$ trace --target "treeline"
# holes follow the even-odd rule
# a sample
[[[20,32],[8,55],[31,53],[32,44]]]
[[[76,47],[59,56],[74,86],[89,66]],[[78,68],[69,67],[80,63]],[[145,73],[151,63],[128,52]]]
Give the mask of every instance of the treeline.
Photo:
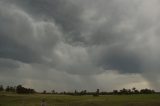
[[[95,96],[104,95],[124,95],[139,94],[160,94],[160,93],[153,91],[155,90],[149,89],[143,89],[139,90],[134,87],[135,88],[130,89],[126,89],[124,88],[120,90],[114,90],[111,92],[107,92],[101,91],[98,89],[94,92],[89,92],[86,90],[82,90],[80,91],[76,90],[72,92],[57,92],[54,90],[52,90],[51,92],[47,92],[45,89],[43,92],[40,93],[45,94],[50,94],[65,95],[71,95],[76,96],[91,95]],[[28,94],[39,93],[37,92],[33,89],[29,88],[26,88],[21,85],[16,86],[12,87],[13,86],[7,86],[5,89],[1,84],[0,87],[0,92],[14,92],[20,94]]]
[[[26,88],[21,85],[16,86],[12,87],[14,86],[8,86],[5,88],[2,86],[4,85],[0,85],[0,92],[9,92],[21,94],[32,94],[37,92],[35,90],[30,88]]]
[[[124,89],[118,90],[112,90],[114,91],[110,93],[113,94],[120,94],[118,95],[125,94],[152,94],[156,93],[154,90],[145,88],[146,89],[137,90],[136,88],[128,89],[122,88]]]
[[[16,88],[16,92],[19,94],[30,94],[35,93],[35,90],[30,88],[26,88],[21,85],[18,85]]]
[[[94,92],[89,92],[86,90],[79,91],[75,90],[74,92],[67,92],[63,91],[65,92],[61,92],[59,93],[54,91],[56,90],[51,90],[55,92],[52,92],[52,94],[56,94],[71,95],[76,96],[91,95],[95,96],[104,95],[124,95],[139,94],[158,94],[156,93],[160,94],[159,93],[154,91],[155,90],[149,89],[146,88],[146,89],[137,90],[136,88],[128,89],[122,88],[124,89],[118,90],[114,90],[111,92],[107,92],[101,91],[98,89]],[[50,93],[46,93],[46,91],[41,93],[46,94],[50,94]]]

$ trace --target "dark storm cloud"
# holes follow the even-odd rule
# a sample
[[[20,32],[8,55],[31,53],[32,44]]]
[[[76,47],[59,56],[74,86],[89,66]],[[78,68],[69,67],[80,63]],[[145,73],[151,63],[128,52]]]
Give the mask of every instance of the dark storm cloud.
[[[86,81],[93,87],[103,86],[99,83],[102,79],[104,84],[106,76],[110,78],[110,86],[112,82],[110,76],[112,76],[114,84],[116,78],[120,80],[123,79],[125,86],[134,79],[129,79],[129,76],[137,78],[146,86],[143,77],[152,82],[156,79],[158,84],[157,78],[153,78],[154,73],[158,73],[160,58],[159,60],[160,49],[158,45],[159,39],[159,15],[158,1],[156,0],[151,1],[139,0],[130,1],[126,0],[47,0],[1,0],[0,3],[0,70],[1,76],[13,77],[8,71],[12,69],[16,74],[14,79],[15,81],[17,77],[23,79],[23,83],[29,86],[34,86],[35,82],[41,86],[40,82],[44,80],[50,88],[52,80],[57,88],[69,88],[74,89],[74,84],[77,89],[85,85],[88,90],[92,88],[88,87]],[[149,70],[154,70],[151,77],[147,77]],[[139,75],[132,76],[133,73]],[[130,80],[127,82],[125,78]],[[82,82],[82,86],[78,84]],[[62,83],[60,86],[59,82]],[[7,70],[5,74],[5,70]]]
[[[1,3],[0,16],[0,49],[0,57],[5,58],[13,59],[25,62],[37,61],[36,60],[35,58],[36,56],[32,50],[28,47],[27,46],[22,44],[17,40],[17,39],[19,35],[19,38],[23,36],[29,36],[25,33],[31,31],[32,31],[29,25],[25,19],[25,17],[23,20],[23,16],[22,16],[18,14],[18,16],[15,14],[11,12],[15,12],[11,10],[10,10],[4,6],[9,6],[11,5],[6,5]],[[11,9],[13,8],[8,7]],[[25,40],[27,40],[26,38]]]
[[[142,66],[143,68],[141,61],[142,61],[138,54],[134,53],[134,51],[125,50],[124,46],[120,47],[119,45],[118,47],[114,47],[105,51],[101,54],[101,58],[99,59],[98,64],[104,68],[112,70],[119,70],[119,72],[126,73],[141,73],[142,69],[143,71]]]
[[[72,43],[81,42],[83,39],[80,34],[81,28],[81,20],[80,18],[81,10],[71,3],[63,0],[56,0],[52,1],[48,0],[44,1],[45,0],[33,0],[35,1],[29,0],[25,1],[19,0],[7,1],[9,0],[3,0],[3,4],[9,7],[10,8],[5,8],[3,5],[1,8],[1,19],[0,17],[1,25],[1,40],[4,42],[1,42],[1,47],[2,47],[9,50],[1,50],[1,57],[7,57],[11,58],[16,59],[16,58],[24,62],[34,62],[41,61],[41,55],[40,53],[44,51],[47,52],[52,52],[48,49],[52,49],[52,48],[56,43],[59,38],[51,31],[52,29],[52,25],[48,24],[49,22],[54,21],[54,24],[58,26],[64,34],[63,37],[66,42]],[[41,42],[34,38],[35,34],[36,31],[38,35],[42,33],[46,35],[41,36],[45,36]],[[36,25],[37,29],[33,28],[36,26],[33,26],[34,22],[36,23],[36,21],[41,21]],[[17,41],[17,39],[22,40],[21,42]],[[24,44],[23,41],[28,43]],[[40,51],[42,50],[40,49],[46,49],[44,50]],[[39,35],[36,36],[39,37]],[[40,25],[43,24],[45,25]]]
[[[40,62],[44,59],[42,59],[42,55],[48,55],[48,53],[54,46],[58,40],[59,38],[58,36],[60,35],[58,31],[55,30],[58,30],[54,24],[50,24],[46,22],[37,22],[37,23],[26,13],[22,10],[21,10],[17,7],[11,4],[6,4],[2,2],[1,4],[0,15],[0,23],[1,21],[0,28],[0,35],[1,33],[0,40],[0,57],[5,58],[9,58],[24,62],[30,63],[35,62]]]
[[[0,67],[1,71],[6,71],[4,70],[6,69],[3,70],[3,68],[13,69],[15,69],[19,67],[18,63],[15,62],[15,61],[8,59],[2,59],[1,57],[0,62]]]
[[[13,40],[9,38],[6,38],[6,35],[2,36],[4,35],[1,33],[0,40],[0,50],[1,48],[0,53],[0,57],[10,59],[18,60],[24,62],[33,62],[37,61],[38,57],[37,59],[37,56],[34,51],[33,51],[28,47],[24,45],[22,45]]]
[[[13,0],[14,2],[12,3],[17,4],[18,4],[18,6],[22,8],[27,12],[34,17],[38,19],[41,19],[45,21],[50,20],[54,20],[55,22],[66,34],[64,37],[65,37],[66,41],[71,43],[74,42],[79,42],[84,40],[83,37],[80,36],[81,32],[81,30],[83,26],[81,26],[81,20],[80,16],[82,12],[82,10],[81,8],[77,8],[78,4],[74,4],[68,1],[64,0],[53,0],[55,1],[49,0],[29,0],[25,1],[19,0]],[[10,2],[9,0],[8,2]]]

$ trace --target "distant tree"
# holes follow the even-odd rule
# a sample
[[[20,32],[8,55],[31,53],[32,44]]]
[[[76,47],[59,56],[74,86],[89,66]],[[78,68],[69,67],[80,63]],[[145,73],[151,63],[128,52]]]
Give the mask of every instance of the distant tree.
[[[154,90],[146,89],[148,88],[144,89],[141,89],[140,92],[142,94],[152,94],[156,92]]]
[[[87,94],[87,90],[84,90],[84,94]]]
[[[16,87],[10,87],[9,90],[9,92],[15,92],[16,91]]]
[[[88,90],[82,90],[80,93],[80,95],[86,95],[87,91]]]
[[[55,90],[50,91],[53,93],[51,94],[55,94],[56,93]]]
[[[120,89],[120,94],[128,94],[128,90],[124,88],[121,90]]]
[[[23,85],[18,85],[16,89],[16,92],[21,94],[25,92],[25,88],[23,87],[21,86]]]
[[[66,90],[65,92],[64,90],[62,94],[66,94]]]
[[[45,91],[44,89],[43,94],[46,94],[46,90]]]
[[[135,90],[135,94],[139,94],[139,91],[137,90]]]
[[[3,85],[0,85],[0,92],[3,91],[4,91]]]
[[[98,95],[100,92],[100,90],[98,88],[96,92]]]
[[[16,88],[17,87],[7,86],[5,90],[7,92],[16,92]]]
[[[74,92],[75,95],[78,93],[76,89]]]
[[[113,94],[118,94],[118,90],[113,90]]]
[[[127,89],[127,94],[132,94],[132,90],[131,89]]]
[[[10,90],[10,86],[7,86],[5,90],[7,92],[11,91]]]
[[[95,94],[92,95],[94,96],[99,96],[100,92],[100,90],[98,88],[95,93]]]
[[[18,85],[16,88],[16,92],[20,94],[26,94],[35,93],[35,90],[30,88],[26,88],[21,85]]]
[[[132,89],[132,93],[137,94],[140,92],[134,87]]]
[[[136,88],[134,87],[133,86],[132,91],[135,92]]]

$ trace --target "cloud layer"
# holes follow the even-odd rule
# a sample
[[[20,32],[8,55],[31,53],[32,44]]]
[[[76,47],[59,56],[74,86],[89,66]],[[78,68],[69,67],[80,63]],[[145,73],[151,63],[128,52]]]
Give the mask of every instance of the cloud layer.
[[[136,0],[132,1],[124,0],[79,0],[53,0],[55,1],[47,0],[26,0],[28,1],[20,0],[1,0],[0,3],[0,76],[0,83],[7,85],[8,84],[12,85],[21,83],[28,87],[32,87],[39,90],[48,89],[46,90],[54,89],[62,91],[63,90],[85,89],[90,90],[94,90],[98,88],[105,90],[119,89],[125,87],[132,87],[134,86],[138,88],[150,87],[159,90],[158,84],[160,83],[159,75],[160,63],[159,30],[160,26],[159,21],[160,14],[159,1],[157,0]]]

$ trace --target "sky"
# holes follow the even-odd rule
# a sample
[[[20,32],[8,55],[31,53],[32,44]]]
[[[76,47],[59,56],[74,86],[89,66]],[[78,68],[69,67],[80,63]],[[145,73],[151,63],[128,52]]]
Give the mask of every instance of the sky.
[[[135,87],[138,89],[147,88],[151,88],[160,91],[160,48],[159,44],[160,38],[160,0],[0,0],[0,84],[13,86],[16,85],[21,84],[26,87],[34,88],[38,91],[48,90],[49,91],[53,89],[57,91],[64,91],[85,90],[94,91],[98,88],[102,91],[111,91],[114,89],[130,88]]]

